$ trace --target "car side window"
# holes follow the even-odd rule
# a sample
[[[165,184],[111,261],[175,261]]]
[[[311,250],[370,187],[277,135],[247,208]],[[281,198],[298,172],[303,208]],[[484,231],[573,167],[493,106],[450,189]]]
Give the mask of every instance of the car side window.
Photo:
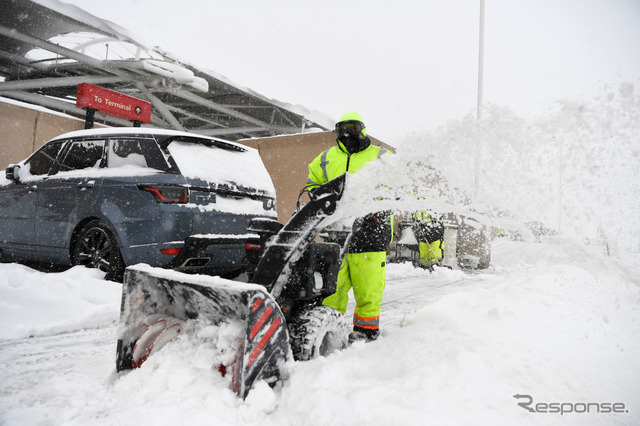
[[[35,176],[47,175],[55,161],[65,141],[57,141],[45,145],[31,156],[26,163],[27,169],[29,174]]]
[[[131,166],[155,169],[163,171],[169,171],[169,166],[156,141],[148,139],[111,139],[109,143],[108,156],[108,167],[113,168]]]
[[[60,165],[60,171],[83,170],[81,169],[97,168],[101,165],[103,157],[105,142],[104,140],[93,140],[91,141],[76,141],[72,142],[65,156]]]

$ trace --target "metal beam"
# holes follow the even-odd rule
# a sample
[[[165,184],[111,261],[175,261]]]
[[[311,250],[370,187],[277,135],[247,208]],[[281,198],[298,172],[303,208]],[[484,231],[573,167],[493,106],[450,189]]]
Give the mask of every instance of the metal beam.
[[[61,55],[74,60],[85,63],[100,69],[104,69],[106,67],[103,61],[96,59],[67,48],[49,42],[41,39],[36,38],[26,34],[21,33],[13,29],[0,25],[0,35],[2,35],[49,51],[61,54]]]
[[[291,125],[295,127],[297,125],[291,119],[280,110],[274,108],[274,112],[280,115],[284,120],[288,121]]]
[[[179,122],[163,102],[155,96],[141,83],[136,83],[136,86],[140,91],[143,96],[147,98],[168,123],[176,130],[185,131],[185,129]]]
[[[202,128],[211,128],[206,125],[215,126],[222,128],[227,128],[228,126],[222,124],[215,120],[202,115],[197,114],[175,106],[164,104],[172,113],[177,113],[181,115],[190,119],[199,121],[205,124],[203,124]]]
[[[65,57],[93,67],[99,70],[105,71],[117,75],[127,77],[134,81],[140,81],[140,75],[123,69],[115,65],[110,61],[102,61],[53,43],[27,35],[1,25],[0,26],[0,35],[8,37],[61,55]]]
[[[0,91],[29,90],[33,90],[45,88],[68,87],[76,86],[81,83],[102,84],[112,84],[124,82],[129,80],[128,78],[120,76],[79,76],[75,77],[50,77],[34,79],[9,81],[0,82]]]
[[[168,91],[170,90],[164,90],[162,91],[176,96],[189,101],[224,113],[239,120],[264,128],[265,130],[270,129],[270,125],[260,120],[234,110],[201,97],[192,93],[182,90]]]
[[[0,57],[5,58],[11,61],[22,65],[28,67],[41,71],[46,69],[46,66],[34,61],[28,59],[23,56],[18,55],[8,52],[4,51],[0,51]]]

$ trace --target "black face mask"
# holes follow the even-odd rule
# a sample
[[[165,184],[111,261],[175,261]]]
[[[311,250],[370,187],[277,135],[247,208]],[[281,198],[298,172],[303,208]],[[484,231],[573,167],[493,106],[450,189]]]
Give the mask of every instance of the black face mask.
[[[360,135],[355,136],[350,134],[345,133],[344,135],[338,137],[338,141],[342,143],[342,144],[349,154],[354,154],[360,152],[369,147],[370,143],[370,139],[368,137]]]

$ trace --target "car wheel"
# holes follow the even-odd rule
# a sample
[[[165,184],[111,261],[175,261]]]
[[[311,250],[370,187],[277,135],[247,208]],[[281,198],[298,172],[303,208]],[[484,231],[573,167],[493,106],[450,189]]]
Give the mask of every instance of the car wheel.
[[[117,242],[108,227],[101,220],[94,220],[85,225],[80,232],[74,247],[72,259],[73,265],[83,265],[90,268],[97,268],[106,273],[105,279],[115,281],[122,281],[125,267]]]

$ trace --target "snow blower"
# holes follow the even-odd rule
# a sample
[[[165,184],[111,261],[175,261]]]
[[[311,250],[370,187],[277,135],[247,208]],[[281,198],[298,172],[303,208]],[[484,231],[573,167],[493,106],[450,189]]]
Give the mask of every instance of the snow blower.
[[[287,377],[286,362],[291,359],[307,360],[347,346],[348,326],[340,313],[321,304],[323,299],[335,292],[338,272],[344,249],[338,242],[314,242],[319,233],[322,220],[333,213],[345,187],[346,175],[342,175],[309,193],[310,201],[298,210],[284,226],[273,219],[257,218],[250,223],[248,236],[192,236],[187,239],[178,257],[194,258],[211,244],[224,244],[244,237],[248,261],[247,272],[249,283],[217,277],[188,274],[174,270],[138,265],[126,268],[124,279],[116,361],[117,371],[137,368],[165,343],[177,337],[188,320],[196,320],[205,324],[218,324],[225,321],[242,321],[245,332],[233,365],[232,389],[244,399],[256,381],[263,380],[272,385]],[[176,266],[183,263],[181,259],[175,259]]]

